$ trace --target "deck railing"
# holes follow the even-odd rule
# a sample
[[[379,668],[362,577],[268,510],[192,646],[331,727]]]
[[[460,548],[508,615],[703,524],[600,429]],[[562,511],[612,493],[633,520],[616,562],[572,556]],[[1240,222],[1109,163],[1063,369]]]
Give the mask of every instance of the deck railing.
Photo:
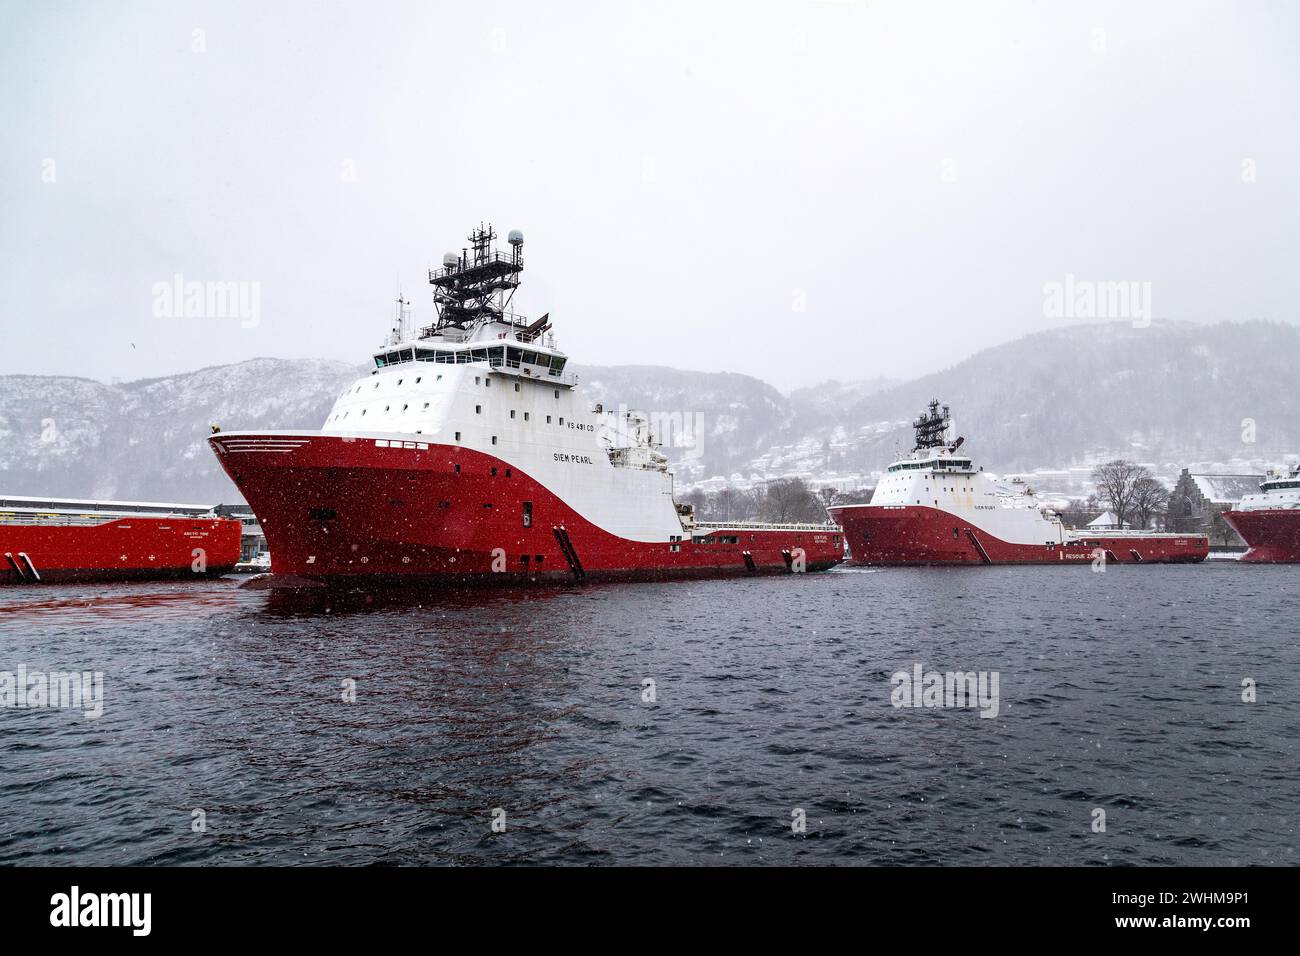
[[[191,520],[197,517],[209,517],[195,515],[129,512],[101,512],[82,514],[15,513],[9,512],[0,512],[0,525],[34,525],[59,527],[68,526],[92,526],[124,519],[167,519],[180,521]]]
[[[693,530],[697,534],[703,530],[705,533],[730,530],[799,530],[832,533],[840,533],[840,526],[832,523],[773,523],[745,521],[728,522],[710,520],[706,522],[697,521]]]

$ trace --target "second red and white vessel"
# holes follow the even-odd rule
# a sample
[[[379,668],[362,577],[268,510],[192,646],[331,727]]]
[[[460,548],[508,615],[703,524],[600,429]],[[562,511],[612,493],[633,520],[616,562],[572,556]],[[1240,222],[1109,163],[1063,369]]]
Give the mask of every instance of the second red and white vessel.
[[[1235,508],[1224,513],[1223,517],[1249,546],[1241,561],[1253,563],[1300,563],[1300,465],[1286,473],[1271,473],[1261,482],[1259,494],[1245,495]]]
[[[843,560],[841,530],[829,524],[769,525],[738,523],[705,526],[674,500],[673,477],[643,414],[608,410],[585,399],[552,335],[548,315],[530,323],[509,309],[523,266],[521,233],[509,233],[510,252],[497,252],[491,227],[475,230],[462,254],[449,253],[431,274],[437,323],[415,331],[399,298],[398,321],[388,344],[373,355],[374,369],[341,391],[320,430],[221,432],[209,438],[212,449],[260,520],[272,557],[272,575],[324,581],[424,581],[441,582],[652,578],[824,570]]]
[[[1206,536],[1129,531],[1088,532],[1071,530],[1021,482],[1000,483],[975,467],[971,458],[960,453],[963,438],[949,442],[949,409],[935,400],[915,423],[916,445],[910,457],[891,463],[868,504],[831,507],[828,514],[842,526],[853,563],[867,565],[924,565],[1148,563],[1199,562],[1208,556],[1209,546]]]

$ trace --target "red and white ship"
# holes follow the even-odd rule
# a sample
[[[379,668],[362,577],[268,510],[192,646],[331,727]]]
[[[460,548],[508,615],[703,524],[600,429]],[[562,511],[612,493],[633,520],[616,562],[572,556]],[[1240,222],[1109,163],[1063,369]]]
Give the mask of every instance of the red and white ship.
[[[971,458],[960,453],[963,438],[949,443],[949,408],[934,401],[915,423],[916,445],[910,457],[891,463],[868,504],[830,507],[830,517],[843,527],[852,563],[868,565],[951,565],[1067,563],[1148,563],[1199,562],[1209,554],[1206,536],[1126,531],[1087,532],[1071,530],[1021,482],[1000,483],[974,466]]]
[[[218,459],[258,517],[271,553],[273,575],[317,580],[424,581],[450,582],[683,577],[827,569],[842,560],[841,530],[831,525],[697,525],[689,508],[673,502],[673,477],[643,415],[608,411],[586,400],[555,341],[547,315],[531,323],[509,310],[523,268],[522,235],[512,230],[506,254],[493,248],[494,231],[481,227],[469,236],[470,246],[429,273],[438,315],[436,324],[414,331],[402,299],[390,344],[373,354],[375,369],[340,393],[321,430],[221,432],[208,439]]]
[[[1245,495],[1236,507],[1224,513],[1223,517],[1248,545],[1248,549],[1242,557],[1241,561],[1265,563],[1300,563],[1300,466],[1285,474],[1270,473],[1260,485],[1260,494]]]
[[[242,527],[238,520],[208,515],[183,514],[168,510],[166,506],[131,502],[55,502],[39,507],[15,506],[9,498],[0,510],[0,584],[214,577],[230,572],[239,559]]]

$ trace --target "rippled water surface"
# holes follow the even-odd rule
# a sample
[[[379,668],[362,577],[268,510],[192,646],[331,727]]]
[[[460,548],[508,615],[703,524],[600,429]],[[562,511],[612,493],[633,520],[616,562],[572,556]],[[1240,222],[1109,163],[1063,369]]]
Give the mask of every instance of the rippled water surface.
[[[0,589],[0,669],[103,671],[105,704],[99,719],[62,709],[0,709],[0,864],[450,863],[1293,864],[1300,806],[1297,569],[1214,562],[1195,567],[899,569],[678,584],[636,584],[444,595],[295,593],[241,590],[238,577],[207,583]],[[919,662],[925,670],[998,671],[999,714],[987,720],[974,710],[893,708],[890,676]],[[1256,680],[1258,700],[1243,703],[1242,679]],[[505,833],[492,833],[494,809],[504,810]],[[1096,807],[1105,811],[1105,833],[1092,832]],[[206,832],[193,832],[194,810],[206,814]],[[791,832],[796,810],[806,817],[806,833]],[[343,701],[347,680],[355,681],[356,703]]]

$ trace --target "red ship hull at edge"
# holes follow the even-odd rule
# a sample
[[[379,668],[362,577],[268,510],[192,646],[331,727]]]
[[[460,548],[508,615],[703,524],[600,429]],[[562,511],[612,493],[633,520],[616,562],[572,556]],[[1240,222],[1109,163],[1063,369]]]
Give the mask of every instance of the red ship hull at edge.
[[[1300,509],[1255,509],[1246,511],[1226,511],[1223,517],[1248,545],[1248,549],[1240,560],[1252,563],[1300,563]]]
[[[10,584],[210,577],[228,573],[240,558],[241,526],[237,519],[134,515],[96,524],[60,524],[40,522],[0,524],[0,583]]]

